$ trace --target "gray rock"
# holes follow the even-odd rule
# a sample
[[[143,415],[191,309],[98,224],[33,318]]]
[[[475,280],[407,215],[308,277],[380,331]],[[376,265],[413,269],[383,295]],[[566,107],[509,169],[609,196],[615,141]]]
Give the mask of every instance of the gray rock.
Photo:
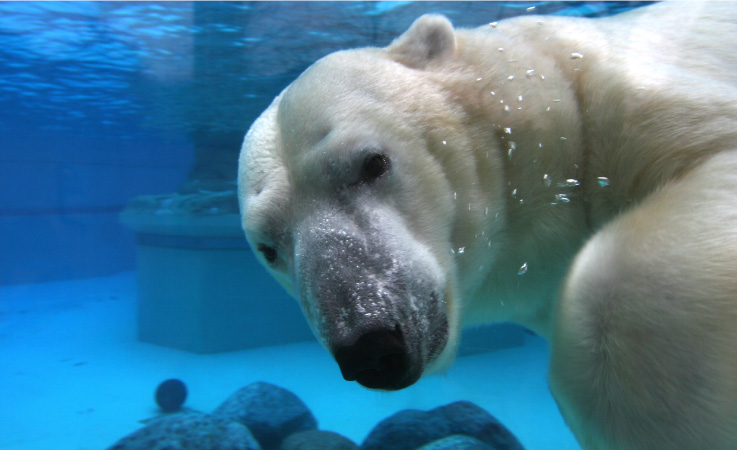
[[[445,438],[432,442],[421,447],[416,450],[495,450],[495,449],[472,437],[463,435],[452,435]]]
[[[424,445],[452,435],[464,435],[473,437],[495,450],[524,450],[514,435],[495,418],[483,409],[470,402],[461,401],[427,411],[409,410],[403,410],[381,421],[369,434],[361,446],[362,450],[414,450]]]
[[[451,434],[450,429],[445,418],[437,415],[430,411],[407,409],[398,412],[378,423],[369,434],[361,445],[361,450],[413,450],[425,444],[442,438]]]
[[[206,414],[194,413],[183,413],[165,416],[152,421],[143,428],[134,432],[120,440],[107,450],[262,450],[248,429],[242,424],[212,417]]]
[[[358,445],[342,435],[329,431],[313,430],[295,433],[287,438],[281,443],[281,450],[359,450]]]
[[[260,444],[263,450],[278,450],[283,439],[292,434],[302,431],[313,430],[317,428],[317,422],[315,418],[303,402],[292,392],[269,383],[257,382],[242,388],[234,393],[213,412],[212,416],[231,421],[238,422],[246,426]]]
[[[482,441],[496,450],[524,450],[523,446],[509,430],[487,411],[471,402],[465,401],[459,401],[437,408],[433,412],[442,415],[447,421],[451,430],[451,434],[456,434],[470,436]]]

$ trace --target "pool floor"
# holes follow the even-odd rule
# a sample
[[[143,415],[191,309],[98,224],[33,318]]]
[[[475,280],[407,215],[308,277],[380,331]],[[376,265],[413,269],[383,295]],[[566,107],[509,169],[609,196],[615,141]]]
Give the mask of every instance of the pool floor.
[[[319,344],[312,342],[209,355],[199,355],[139,342],[135,337],[135,273],[123,273],[112,277],[0,287],[0,424],[0,450],[102,450],[142,425],[138,421],[158,415],[152,392],[166,378],[179,378],[188,385],[187,407],[209,413],[236,390],[254,381],[267,381],[295,392],[317,417],[319,429],[337,432],[360,444],[377,422],[405,408],[428,409],[459,400],[469,400],[488,410],[515,434],[527,450],[581,450],[564,424],[546,385],[548,350],[546,341],[533,335],[526,338],[525,346],[459,358],[446,373],[428,376],[410,388],[394,393],[373,392],[343,380],[335,362]]]

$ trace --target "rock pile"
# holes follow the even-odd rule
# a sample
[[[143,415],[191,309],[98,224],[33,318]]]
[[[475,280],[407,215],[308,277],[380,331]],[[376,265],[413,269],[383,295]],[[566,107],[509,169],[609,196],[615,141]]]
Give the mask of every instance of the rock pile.
[[[459,401],[427,411],[411,410],[400,411],[377,424],[360,446],[337,433],[317,429],[317,420],[304,403],[293,392],[265,382],[256,382],[238,390],[210,414],[189,411],[167,415],[149,422],[145,427],[121,439],[107,450],[524,450],[514,435],[489,413],[471,402]]]

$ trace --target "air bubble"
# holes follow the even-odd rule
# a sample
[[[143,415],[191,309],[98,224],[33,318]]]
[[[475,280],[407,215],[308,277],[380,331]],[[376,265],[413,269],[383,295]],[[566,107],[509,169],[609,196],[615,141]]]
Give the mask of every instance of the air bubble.
[[[536,9],[535,5],[530,7],[526,8],[526,12],[531,13],[535,11]]]
[[[527,273],[528,269],[528,266],[527,261],[520,266],[520,267],[517,274],[520,276],[521,276]]]
[[[523,96],[521,95],[518,96],[518,101],[521,102],[523,101]]]
[[[515,188],[512,192],[512,197],[516,197],[517,193],[517,189]]]
[[[555,198],[556,200],[556,201],[564,203],[569,203],[570,201],[566,194],[556,194]]]
[[[507,77],[507,80],[512,81],[516,78],[515,77],[514,75],[511,75]]]
[[[504,50],[504,48],[503,47],[499,47],[498,50],[499,52],[503,52]]]
[[[508,105],[504,105],[504,106],[503,110],[505,115],[509,115],[510,113],[510,107]]]
[[[578,52],[574,52],[569,55],[569,59],[574,60],[582,59],[584,56],[584,55]]]
[[[496,28],[498,23],[496,22],[492,22],[488,24],[493,28]]]
[[[485,215],[488,216],[489,209],[487,206],[485,209]]]
[[[442,143],[443,145],[447,145],[447,141],[443,140]]]
[[[456,200],[457,200],[457,192],[454,192],[453,195],[453,199]]]
[[[526,77],[529,78],[530,78],[535,75],[536,71],[534,69],[530,69],[526,71]]]
[[[609,181],[608,177],[602,177],[597,177],[597,181],[600,187],[606,187],[610,185],[610,181]]]
[[[565,181],[557,184],[558,187],[575,187],[580,185],[580,182],[576,179],[566,179]]]
[[[458,250],[458,254],[464,254],[465,250],[465,247],[459,247]]]
[[[482,81],[482,79],[484,78],[480,77],[475,80],[477,81]]]
[[[549,175],[550,174],[544,174],[543,179],[544,184],[546,187],[550,187],[552,183],[552,181]]]
[[[512,129],[509,127],[505,127],[504,130],[505,133],[508,134],[512,134]]]

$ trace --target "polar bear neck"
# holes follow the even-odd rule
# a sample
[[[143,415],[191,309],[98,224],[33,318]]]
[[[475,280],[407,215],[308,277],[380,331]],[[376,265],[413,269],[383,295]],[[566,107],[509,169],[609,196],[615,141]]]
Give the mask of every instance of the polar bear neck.
[[[551,308],[565,267],[588,232],[582,192],[584,161],[582,132],[576,99],[568,80],[561,75],[554,60],[541,58],[529,47],[512,43],[502,34],[490,30],[480,38],[476,32],[458,31],[458,56],[455,62],[436,69],[432,74],[449,94],[455,108],[463,112],[463,137],[444,127],[431,127],[428,142],[437,144],[430,151],[438,156],[448,151],[467,154],[462,160],[474,161],[469,167],[457,167],[446,172],[455,193],[457,224],[452,240],[461,279],[464,316],[468,324],[492,320],[509,320],[524,324],[542,335],[548,335]],[[488,193],[498,193],[491,199]]]
[[[638,203],[648,195],[710,157],[711,149],[722,148],[735,138],[735,105],[730,95],[712,95],[708,104],[693,95],[703,75],[712,70],[699,56],[700,43],[679,35],[677,27],[654,46],[648,31],[629,32],[636,22],[657,20],[642,14],[659,14],[639,11],[597,22],[545,17],[529,17],[500,22],[497,28],[485,27],[470,31],[458,31],[457,65],[452,64],[436,69],[467,110],[466,123],[481,136],[490,121],[495,130],[496,150],[502,157],[507,200],[505,232],[496,237],[501,248],[487,279],[465,284],[478,288],[465,294],[465,317],[470,321],[496,319],[517,321],[545,334],[564,269],[585,239],[616,215]],[[679,70],[674,72],[660,55],[679,55]],[[454,238],[459,247],[470,240],[468,230],[459,230]],[[473,150],[476,160],[483,162],[490,147],[481,147]],[[731,92],[729,86],[716,83],[714,91]],[[483,186],[483,173],[473,180]],[[482,219],[481,232],[491,229]],[[475,186],[467,186],[462,190],[473,193]],[[683,110],[684,97],[692,107]],[[735,74],[721,75],[728,82]],[[670,80],[664,84],[658,77],[667,76]],[[649,48],[648,54],[641,54],[641,48]]]

